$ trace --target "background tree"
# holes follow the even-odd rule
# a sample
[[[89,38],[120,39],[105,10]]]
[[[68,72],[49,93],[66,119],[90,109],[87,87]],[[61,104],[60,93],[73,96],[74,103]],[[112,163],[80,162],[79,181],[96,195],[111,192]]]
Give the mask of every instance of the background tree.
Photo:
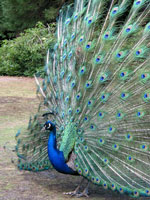
[[[74,0],[55,0],[51,1],[45,0],[0,0],[0,75],[19,76],[31,76],[38,72],[41,76],[44,72],[43,67],[44,63],[44,59],[46,54],[47,49],[53,47],[54,39],[55,25],[56,17],[58,16],[60,8],[65,4],[71,3]]]
[[[33,28],[31,28],[27,29],[16,38],[12,40],[4,40],[0,49],[0,75],[19,76],[32,76],[38,72],[41,76],[44,72],[44,71],[43,67],[47,49],[52,47],[53,46],[54,40],[54,36],[55,24],[51,24],[51,25],[47,27],[45,26],[40,22]]]
[[[19,33],[25,29],[27,28],[34,27],[37,22],[40,21],[44,23],[44,24],[53,22],[55,21],[60,9],[64,3],[68,3],[72,1],[73,0],[52,0],[54,1],[40,0],[37,1],[33,0],[1,0],[0,3],[0,26],[1,24],[0,33],[0,37],[3,38],[10,38],[14,37]]]

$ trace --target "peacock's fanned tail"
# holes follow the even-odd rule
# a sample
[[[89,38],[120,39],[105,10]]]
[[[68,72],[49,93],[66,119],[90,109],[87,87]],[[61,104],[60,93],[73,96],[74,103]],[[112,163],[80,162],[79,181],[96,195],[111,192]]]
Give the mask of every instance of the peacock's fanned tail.
[[[43,98],[42,104],[47,112],[54,112],[53,118],[57,126],[58,145],[62,151],[64,150],[66,160],[72,147],[76,156],[75,165],[78,173],[90,180],[94,183],[121,193],[126,193],[134,197],[150,195],[150,0],[91,0],[87,1],[83,0],[76,0],[75,4],[61,10],[59,19],[57,25],[57,40],[53,50],[48,51],[45,69],[46,76],[41,86],[38,86],[38,91]],[[48,135],[40,131],[45,119],[40,119],[44,111],[39,111],[38,116],[31,124],[27,133],[19,134],[23,142],[19,144],[21,151],[27,160],[40,160],[50,165],[46,152]],[[23,144],[31,146],[29,151],[23,149]],[[66,150],[70,138],[72,138],[72,145]],[[33,151],[32,145],[35,146],[37,153]],[[41,146],[43,149],[43,153],[39,154]],[[37,142],[42,137],[41,143]]]

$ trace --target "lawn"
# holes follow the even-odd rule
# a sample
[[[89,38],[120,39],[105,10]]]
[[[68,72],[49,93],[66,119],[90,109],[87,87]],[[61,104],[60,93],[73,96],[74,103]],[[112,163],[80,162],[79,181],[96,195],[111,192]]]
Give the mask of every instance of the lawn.
[[[11,161],[11,159],[15,157],[14,153],[11,151],[14,149],[15,141],[15,135],[18,129],[24,129],[27,125],[29,117],[31,114],[35,113],[38,105],[38,100],[36,97],[36,88],[35,84],[34,79],[28,78],[6,77],[0,77],[0,200],[61,200],[70,199],[70,197],[63,195],[63,192],[73,191],[77,185],[80,181],[81,177],[77,177],[64,175],[56,172],[54,170],[50,171],[41,172],[37,173],[24,171],[19,171]],[[90,195],[89,200],[127,200],[132,199],[124,195],[120,195],[96,186],[91,184],[89,189]],[[4,148],[6,145],[6,151]],[[78,199],[73,197],[72,199]],[[84,200],[87,198],[81,198]],[[140,198],[141,200],[145,198]]]

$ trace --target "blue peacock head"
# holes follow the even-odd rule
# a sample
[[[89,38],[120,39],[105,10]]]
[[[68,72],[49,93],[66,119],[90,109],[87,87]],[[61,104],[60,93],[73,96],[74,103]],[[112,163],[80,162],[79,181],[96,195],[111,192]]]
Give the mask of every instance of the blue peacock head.
[[[53,123],[49,120],[45,122],[47,123],[44,124],[44,129],[47,130],[52,131],[56,129],[55,124]]]
[[[55,123],[51,122],[53,121],[47,120],[45,124],[44,125],[44,126],[42,130],[56,131],[56,127]],[[48,113],[43,114],[43,117],[47,116],[46,117],[49,115],[54,115],[54,113],[50,112]]]

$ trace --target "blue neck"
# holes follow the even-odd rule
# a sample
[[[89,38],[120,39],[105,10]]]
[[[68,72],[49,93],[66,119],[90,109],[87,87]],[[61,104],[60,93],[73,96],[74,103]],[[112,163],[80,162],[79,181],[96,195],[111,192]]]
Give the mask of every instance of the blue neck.
[[[50,132],[48,143],[48,153],[49,159],[54,168],[58,171],[65,174],[76,174],[75,170],[74,172],[71,168],[69,168],[65,162],[65,160],[63,152],[58,150],[57,148],[56,133],[56,128],[54,128],[53,131]]]
[[[53,131],[50,131],[48,143],[48,149],[50,148],[49,145],[50,145],[52,146],[50,147],[56,150],[58,150],[57,147],[56,134],[56,128],[54,128]],[[49,144],[49,143],[50,143],[51,144]]]

